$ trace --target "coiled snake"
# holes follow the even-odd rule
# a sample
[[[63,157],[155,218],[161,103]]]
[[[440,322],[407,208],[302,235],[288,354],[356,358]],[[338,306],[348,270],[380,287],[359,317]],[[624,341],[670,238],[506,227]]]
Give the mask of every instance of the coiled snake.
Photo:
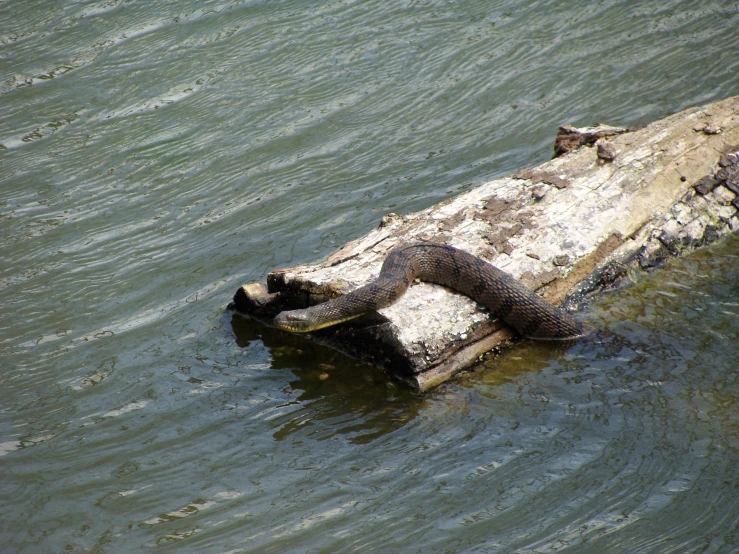
[[[568,340],[580,338],[590,333],[591,329],[568,313],[552,305],[507,274],[482,259],[451,246],[433,243],[411,243],[394,248],[385,259],[377,279],[345,295],[309,308],[280,312],[273,321],[278,328],[294,332],[309,332],[340,323],[393,304],[401,297],[416,278],[448,287],[469,297],[489,310],[492,315],[501,319],[524,337],[541,340]]]

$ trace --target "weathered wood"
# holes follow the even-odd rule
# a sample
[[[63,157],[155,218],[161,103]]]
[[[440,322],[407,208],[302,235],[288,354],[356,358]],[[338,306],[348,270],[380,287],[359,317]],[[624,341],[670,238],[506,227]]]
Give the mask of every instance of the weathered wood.
[[[321,263],[270,272],[265,284],[247,284],[233,298],[236,309],[266,321],[281,310],[311,305],[357,288],[375,277],[389,249],[402,242],[429,240],[451,244],[484,258],[513,275],[557,305],[567,296],[596,289],[624,276],[630,269],[655,266],[667,257],[715,240],[739,226],[739,96],[699,108],[692,108],[635,130],[599,126],[579,132],[567,126],[568,134],[588,136],[584,146],[541,165],[486,184],[420,212],[407,215],[387,214],[377,229],[348,244]],[[399,302],[374,316],[313,333],[314,338],[380,366],[424,390],[441,382],[510,338],[513,333],[467,298],[430,283],[413,285]]]
[[[554,157],[558,157],[578,149],[583,146],[593,146],[599,139],[611,137],[628,132],[632,129],[599,124],[593,127],[578,128],[568,125],[560,126],[554,145]],[[600,145],[599,149],[607,149],[609,143],[605,142]],[[613,159],[609,156],[598,156],[607,159]]]

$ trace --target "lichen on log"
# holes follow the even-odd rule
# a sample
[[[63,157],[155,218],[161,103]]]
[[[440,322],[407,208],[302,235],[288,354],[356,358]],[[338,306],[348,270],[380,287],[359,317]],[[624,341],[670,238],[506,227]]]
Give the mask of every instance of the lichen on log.
[[[321,263],[272,271],[264,283],[246,285],[237,291],[232,307],[267,322],[279,311],[312,305],[351,291],[375,278],[389,249],[404,242],[431,241],[450,244],[482,257],[517,278],[555,304],[609,285],[633,269],[647,269],[688,249],[699,247],[737,229],[739,221],[739,95],[704,107],[692,108],[634,130],[604,126],[578,130],[565,125],[569,145],[575,144],[574,136],[585,137],[577,147],[543,164],[488,183],[422,211],[406,215],[387,214],[376,229],[340,249]],[[418,282],[396,304],[363,318],[314,333],[314,338],[376,365],[424,390],[438,384],[511,338],[514,334],[468,298],[432,284]]]

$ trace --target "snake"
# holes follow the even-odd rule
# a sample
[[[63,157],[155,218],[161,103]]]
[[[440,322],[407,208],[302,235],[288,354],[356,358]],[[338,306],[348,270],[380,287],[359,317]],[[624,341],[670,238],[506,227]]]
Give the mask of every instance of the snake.
[[[573,340],[589,335],[592,329],[571,314],[553,305],[505,272],[484,260],[465,251],[446,244],[425,242],[403,244],[392,249],[385,258],[378,277],[373,281],[346,294],[308,308],[279,312],[272,323],[280,329],[297,333],[310,332],[338,324],[389,306],[398,301],[416,279],[444,286],[470,298],[518,332],[523,337],[538,340]]]

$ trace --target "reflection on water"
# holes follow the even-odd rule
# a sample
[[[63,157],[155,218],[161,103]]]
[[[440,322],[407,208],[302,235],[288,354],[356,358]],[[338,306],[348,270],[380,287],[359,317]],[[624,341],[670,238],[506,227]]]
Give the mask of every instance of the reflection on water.
[[[405,424],[416,416],[423,402],[408,385],[388,379],[382,371],[374,367],[351,360],[341,353],[299,336],[266,326],[234,312],[231,322],[237,343],[241,348],[248,348],[256,340],[270,351],[271,369],[288,369],[296,378],[288,382],[293,391],[300,391],[293,401],[295,409],[272,421],[280,428],[273,434],[278,441],[287,438],[298,429],[308,437],[317,440],[327,439],[336,434],[345,435],[351,442],[360,443],[368,442]]]

